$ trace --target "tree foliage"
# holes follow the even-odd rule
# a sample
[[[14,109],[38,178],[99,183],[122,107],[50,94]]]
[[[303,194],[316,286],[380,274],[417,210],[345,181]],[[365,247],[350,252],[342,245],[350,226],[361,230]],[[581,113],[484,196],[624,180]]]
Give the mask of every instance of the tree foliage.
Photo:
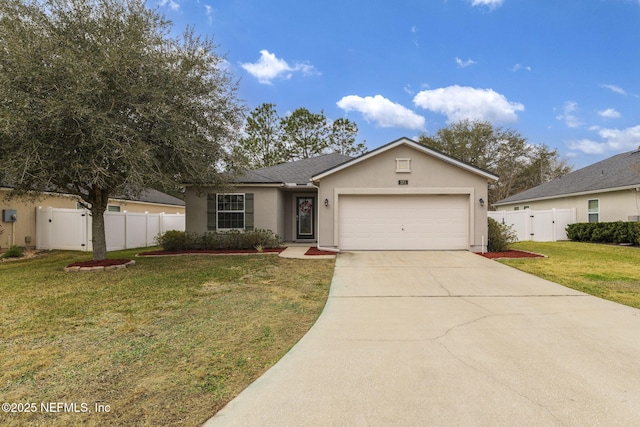
[[[358,131],[357,124],[345,118],[340,118],[329,124],[324,112],[314,113],[305,108],[298,108],[289,115],[284,117],[279,117],[274,104],[266,103],[253,110],[247,118],[243,136],[234,148],[234,153],[244,166],[253,169],[271,166],[285,162],[308,158],[331,152],[339,152],[346,155],[354,156],[362,154],[367,150],[364,144],[355,142]]]
[[[298,108],[289,115],[281,119],[281,123],[284,133],[284,140],[289,159],[293,160],[310,158],[326,152],[329,147],[329,129],[327,126],[327,120],[323,112],[319,113],[311,113],[307,108]]]
[[[345,118],[338,118],[332,123],[329,138],[330,139],[329,146],[336,152],[349,156],[357,156],[366,152],[366,147],[364,143],[356,143],[355,139],[358,132],[357,124]]]
[[[245,121],[244,135],[239,144],[235,145],[233,149],[236,157],[243,159],[243,163],[250,165],[257,168],[275,165],[286,161],[283,136],[283,131],[281,126],[279,117],[274,104],[268,103],[264,103],[251,112]]]
[[[0,151],[3,163],[0,179],[11,184],[16,195],[33,194],[46,190],[58,190],[73,194],[90,204],[93,218],[94,259],[104,259],[106,255],[103,215],[110,196],[132,196],[151,186],[172,186],[179,182],[212,183],[221,181],[216,165],[225,157],[225,146],[240,126],[243,111],[235,96],[236,83],[221,67],[223,58],[216,54],[212,40],[196,36],[191,29],[176,39],[170,36],[171,24],[155,11],[147,9],[143,0],[3,0],[0,4]]]
[[[420,143],[462,161],[493,173],[499,176],[499,181],[491,186],[489,192],[489,204],[569,173],[571,169],[564,160],[560,160],[557,150],[551,150],[548,146],[531,144],[516,131],[493,126],[490,122],[463,120],[441,129],[433,136],[422,135],[419,139]]]

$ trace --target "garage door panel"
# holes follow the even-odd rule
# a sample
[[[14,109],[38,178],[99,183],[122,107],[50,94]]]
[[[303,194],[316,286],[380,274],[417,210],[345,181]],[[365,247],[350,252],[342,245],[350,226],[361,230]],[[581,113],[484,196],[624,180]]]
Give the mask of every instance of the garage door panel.
[[[341,196],[339,212],[339,247],[346,250],[368,249],[375,250],[401,250],[405,249],[426,250],[468,249],[468,195],[424,195],[404,196]]]

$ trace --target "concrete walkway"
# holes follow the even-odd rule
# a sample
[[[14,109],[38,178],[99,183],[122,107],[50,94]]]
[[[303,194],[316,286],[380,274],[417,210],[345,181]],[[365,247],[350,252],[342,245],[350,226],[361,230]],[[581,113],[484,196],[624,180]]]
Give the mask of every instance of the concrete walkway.
[[[358,252],[339,254],[328,303],[319,320],[301,341],[279,362],[207,422],[206,426],[592,426],[631,426],[640,424],[640,311],[576,292],[467,252]]]
[[[336,255],[304,255],[311,247],[307,245],[288,245],[286,249],[279,254],[279,256],[284,258],[301,259],[332,259],[336,257]]]

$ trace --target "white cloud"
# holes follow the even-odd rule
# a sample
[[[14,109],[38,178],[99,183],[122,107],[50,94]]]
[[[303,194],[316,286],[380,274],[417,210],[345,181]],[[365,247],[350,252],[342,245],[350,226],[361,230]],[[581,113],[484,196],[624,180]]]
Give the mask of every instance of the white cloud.
[[[581,139],[570,142],[569,147],[571,150],[575,150],[580,151],[587,154],[603,154],[605,151],[605,144],[600,143],[593,141],[589,139]]]
[[[624,129],[617,129],[597,128],[595,129],[602,141],[600,142],[589,139],[584,139],[573,141],[569,144],[570,149],[580,151],[589,154],[603,154],[609,152],[618,152],[629,151],[638,148],[640,137],[640,125]]]
[[[566,101],[563,107],[563,114],[558,115],[555,117],[559,120],[564,121],[567,126],[571,128],[576,128],[582,126],[584,123],[579,120],[575,113],[578,111],[578,104],[573,101]]]
[[[413,101],[415,105],[428,110],[446,115],[449,122],[459,121],[464,119],[479,120],[485,120],[493,122],[513,122],[517,120],[517,112],[525,110],[524,104],[508,101],[504,95],[498,93],[491,89],[479,89],[456,85],[432,90],[425,90],[420,92],[415,96]]]
[[[208,21],[209,25],[213,23],[213,18],[214,10],[210,5],[206,5],[206,3],[204,6],[206,14]]]
[[[305,75],[314,75],[320,73],[312,65],[303,63],[297,63],[291,66],[283,59],[277,58],[275,54],[271,53],[267,50],[260,50],[261,57],[256,63],[242,63],[241,67],[263,84],[272,84],[272,80],[279,78],[289,79],[296,72],[301,72]]]
[[[173,0],[160,0],[159,6],[161,7],[168,6],[171,10],[175,11],[179,10],[180,6],[178,3]]]
[[[464,61],[457,57],[455,59],[456,64],[461,68],[465,68],[469,66],[477,63],[478,62],[471,60],[473,59],[469,59],[466,61]]]
[[[499,6],[503,3],[503,0],[472,0],[471,2],[472,6],[486,6],[490,8],[491,9],[493,9]]]
[[[529,66],[522,66],[520,63],[516,64],[509,70],[515,72],[516,72],[523,69],[527,71],[531,71],[533,69]]]
[[[362,97],[355,95],[344,96],[336,105],[347,112],[352,111],[360,112],[367,121],[373,122],[380,127],[395,127],[416,130],[425,130],[425,119],[421,116],[401,105],[393,102],[386,98],[380,95]]]
[[[618,86],[610,84],[601,84],[600,87],[608,89],[614,92],[622,95],[626,95],[627,94],[626,91]]]
[[[612,108],[609,108],[598,112],[599,115],[604,118],[617,118],[621,117],[621,114],[616,110]]]

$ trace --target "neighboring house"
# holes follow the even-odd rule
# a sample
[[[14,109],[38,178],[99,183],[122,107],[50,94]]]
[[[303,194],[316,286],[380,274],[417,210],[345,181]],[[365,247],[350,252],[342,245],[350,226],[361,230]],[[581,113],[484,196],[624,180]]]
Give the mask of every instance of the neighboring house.
[[[640,217],[640,149],[629,152],[619,154],[556,179],[494,203],[495,207],[499,210],[517,210],[528,209],[543,210],[576,208],[576,222],[638,221]]]
[[[82,209],[83,205],[79,202],[77,197],[69,194],[50,192],[44,193],[38,200],[20,199],[6,199],[5,197],[10,191],[11,187],[0,186],[0,215],[7,211],[16,211],[16,219],[13,223],[5,221],[4,214],[0,219],[0,224],[6,232],[0,238],[0,247],[5,248],[13,244],[21,246],[34,246],[36,241],[36,211],[39,207],[48,208],[46,207],[76,209]],[[156,190],[148,189],[134,200],[130,200],[119,198],[113,198],[109,200],[107,212],[132,212],[165,213],[169,214],[185,213],[185,201]]]
[[[218,192],[213,188],[206,190],[186,187],[186,231],[199,233],[216,230],[232,230],[269,229],[281,236],[287,242],[317,242],[318,248],[335,250],[462,250],[481,251],[487,239],[487,201],[488,182],[498,180],[495,175],[447,156],[407,138],[402,138],[356,158],[347,157],[340,154],[330,154],[248,172],[235,181],[231,191]]]

